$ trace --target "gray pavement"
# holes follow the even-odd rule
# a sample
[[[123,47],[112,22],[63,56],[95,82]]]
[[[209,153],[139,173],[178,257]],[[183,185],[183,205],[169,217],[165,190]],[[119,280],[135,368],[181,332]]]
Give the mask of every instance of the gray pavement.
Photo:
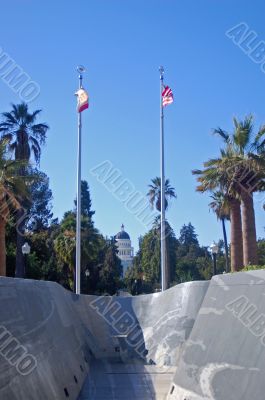
[[[165,367],[150,366],[139,364],[132,364],[110,363],[106,361],[96,361],[91,365],[91,369],[79,398],[79,400],[152,400],[166,400],[176,367]]]

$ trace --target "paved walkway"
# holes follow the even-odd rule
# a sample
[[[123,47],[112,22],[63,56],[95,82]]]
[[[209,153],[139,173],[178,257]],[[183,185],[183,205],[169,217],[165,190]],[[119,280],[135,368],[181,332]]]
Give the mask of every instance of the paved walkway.
[[[85,383],[82,391],[79,400],[165,400],[171,384],[175,370],[173,367],[166,367],[148,366],[137,364],[129,364],[109,363],[105,361],[96,361],[91,366],[90,373]]]

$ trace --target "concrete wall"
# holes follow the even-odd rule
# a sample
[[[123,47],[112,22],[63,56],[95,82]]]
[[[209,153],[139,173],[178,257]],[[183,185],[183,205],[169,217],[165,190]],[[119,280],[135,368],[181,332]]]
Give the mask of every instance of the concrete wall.
[[[125,362],[133,358],[141,359],[146,362],[162,365],[176,365],[178,355],[183,344],[189,335],[209,284],[208,282],[192,282],[175,286],[163,293],[130,297],[108,297],[82,296],[77,306],[79,313],[84,325],[88,327],[94,339],[89,345],[97,358],[108,357],[115,357],[122,358]],[[120,346],[120,355],[114,350]]]
[[[180,352],[181,347],[189,335],[208,286],[208,282],[196,282],[179,285],[163,293],[133,297],[114,297],[77,296],[68,292],[55,283],[5,278],[0,279],[0,399],[9,400],[31,400],[76,399],[94,358],[127,362],[137,359],[139,362],[163,365],[175,365]]]
[[[0,400],[51,400],[76,399],[94,359],[129,362],[174,366],[178,366],[167,400],[263,400],[265,391],[264,368],[265,360],[265,270],[214,277],[211,282],[194,282],[178,285],[163,293],[131,297],[114,297],[76,296],[54,283],[4,278],[0,278]]]
[[[265,381],[264,377],[265,359],[265,270],[217,276],[213,278],[206,295],[190,336],[184,347],[174,380],[174,384],[168,397],[169,400],[261,400],[265,398]]]
[[[89,369],[89,361],[91,356],[87,342],[86,330],[76,312],[75,305],[78,300],[77,296],[72,295],[56,284],[47,282],[41,282],[4,278],[0,278],[0,400],[38,400],[67,399],[76,400]],[[8,339],[12,341],[8,348]],[[18,359],[22,355],[22,364]],[[15,342],[17,349],[13,348]]]

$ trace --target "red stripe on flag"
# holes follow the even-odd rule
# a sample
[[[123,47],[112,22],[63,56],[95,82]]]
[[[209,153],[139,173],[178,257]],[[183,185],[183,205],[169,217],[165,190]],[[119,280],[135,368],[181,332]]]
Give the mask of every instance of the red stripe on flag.
[[[80,107],[78,112],[80,113],[81,112],[85,110],[86,109],[88,109],[89,105],[88,107],[88,103],[84,104]]]
[[[162,92],[162,101],[163,107],[164,107],[172,103],[173,103],[174,99],[173,98],[173,93],[171,89],[170,90],[169,86],[165,86],[163,91]]]

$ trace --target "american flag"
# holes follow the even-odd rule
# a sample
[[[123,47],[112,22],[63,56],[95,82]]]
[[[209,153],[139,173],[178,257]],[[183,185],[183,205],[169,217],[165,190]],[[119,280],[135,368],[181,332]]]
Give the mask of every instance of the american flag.
[[[173,97],[173,93],[171,89],[170,90],[169,86],[165,86],[163,91],[162,94],[162,101],[163,107],[164,107],[172,103],[173,103],[174,99]]]

